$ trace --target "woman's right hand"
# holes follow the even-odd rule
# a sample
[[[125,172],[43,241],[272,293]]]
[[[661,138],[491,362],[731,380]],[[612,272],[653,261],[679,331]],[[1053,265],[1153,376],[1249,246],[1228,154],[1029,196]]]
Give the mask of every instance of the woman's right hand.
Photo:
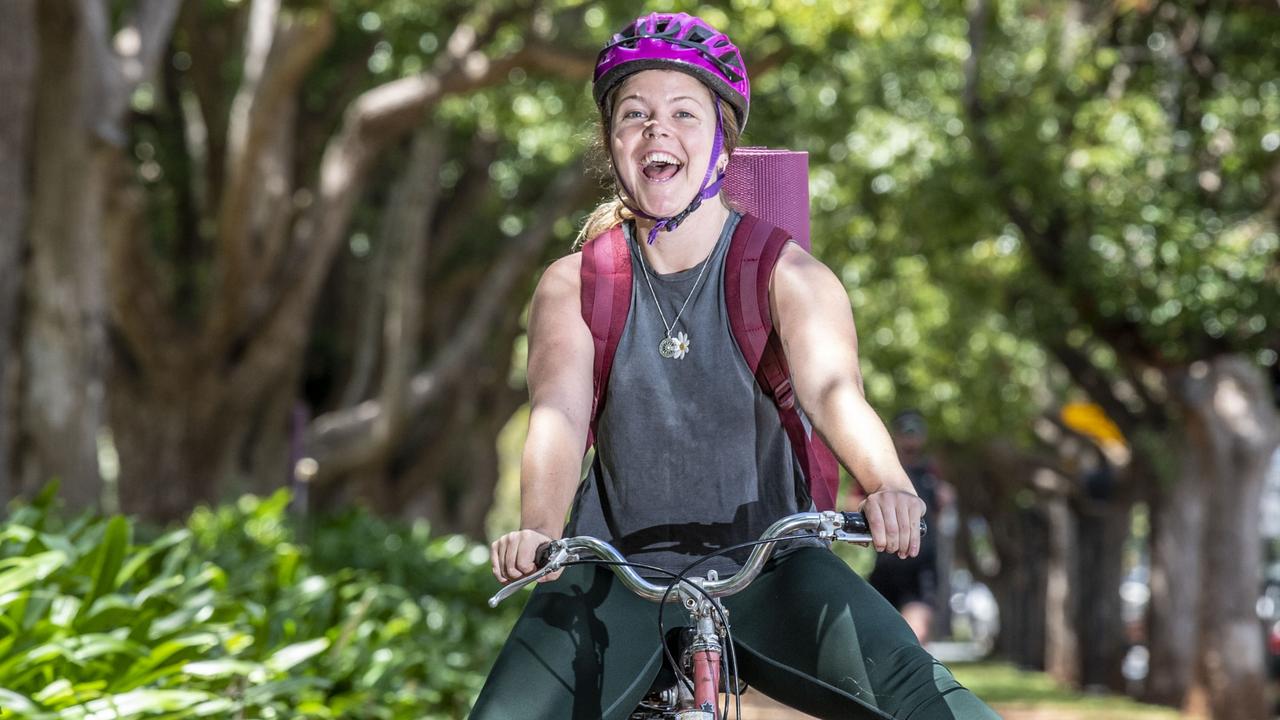
[[[491,544],[491,560],[493,573],[500,583],[505,584],[520,579],[536,570],[535,557],[537,550],[542,544],[550,542],[554,539],[535,530],[523,529],[505,534]],[[540,583],[549,582],[559,578],[563,570],[559,570],[539,579]]]

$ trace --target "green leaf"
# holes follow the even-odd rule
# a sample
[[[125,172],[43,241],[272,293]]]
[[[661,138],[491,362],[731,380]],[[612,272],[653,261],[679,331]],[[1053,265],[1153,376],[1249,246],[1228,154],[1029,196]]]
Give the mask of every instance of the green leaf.
[[[115,516],[108,522],[100,545],[95,553],[93,587],[82,606],[82,611],[92,605],[93,601],[115,588],[115,582],[131,540],[132,528],[126,519],[120,516]]]
[[[32,716],[37,714],[43,709],[26,696],[19,693],[0,687],[0,712],[15,713],[25,716]]]
[[[187,650],[194,649],[204,650],[209,648],[216,647],[219,643],[219,638],[212,633],[203,632],[166,641],[153,649],[144,662],[147,666],[152,668],[160,665],[179,653]]]
[[[0,531],[0,546],[10,542],[23,545],[30,542],[36,535],[34,530],[26,526],[15,524],[10,524]]]
[[[104,656],[116,654],[138,657],[147,655],[147,649],[139,644],[105,634],[91,634],[76,637],[65,641],[65,645],[70,648],[76,661],[82,663]]]
[[[47,511],[53,506],[60,488],[60,479],[54,478],[45,485],[32,500],[30,505],[35,508]]]
[[[43,579],[66,564],[68,560],[67,555],[60,551],[53,550],[26,557],[8,558],[0,562],[0,567],[6,568],[0,572],[0,595],[20,589]]]
[[[34,695],[34,699],[46,705],[56,705],[63,697],[75,699],[74,687],[71,681],[65,678],[60,678],[49,684]]]
[[[179,711],[217,698],[209,693],[185,690],[137,690],[95,700],[62,710],[62,717],[68,720],[120,720],[132,716],[161,712]]]
[[[65,534],[59,534],[47,532],[41,532],[36,536],[45,549],[56,550],[60,550],[66,553],[69,558],[79,558],[83,551],[77,549],[74,543],[69,540]]]
[[[267,667],[278,672],[284,672],[326,650],[331,642],[326,638],[318,638],[308,641],[300,642],[284,647],[273,654],[265,663]]]
[[[188,663],[182,667],[182,672],[196,677],[208,678],[247,677],[252,682],[262,682],[266,676],[266,669],[262,664],[228,658],[197,661]]]
[[[178,529],[167,534],[142,548],[135,550],[128,558],[114,581],[117,588],[123,587],[152,557],[166,552],[174,546],[189,539],[191,535],[189,530],[183,529]]]
[[[135,629],[147,622],[148,609],[137,604],[134,599],[120,594],[113,593],[99,597],[88,610],[82,609],[75,627],[81,632],[102,632],[119,627],[128,627]]]

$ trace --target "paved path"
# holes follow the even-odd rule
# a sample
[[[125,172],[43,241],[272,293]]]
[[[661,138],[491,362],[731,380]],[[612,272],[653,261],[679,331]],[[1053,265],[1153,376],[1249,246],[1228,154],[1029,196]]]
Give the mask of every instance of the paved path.
[[[743,697],[742,710],[742,720],[812,720],[812,716],[785,707],[753,689],[749,689]]]
[[[1004,705],[994,707],[1004,720],[1127,720],[1131,717],[1140,720],[1151,718],[1151,713],[1108,712],[1102,714],[1097,711],[1075,710],[1047,707],[1036,707],[1023,704]],[[751,689],[743,696],[741,720],[815,720],[812,716],[783,706],[758,692]],[[1197,720],[1192,716],[1186,716],[1188,720]]]

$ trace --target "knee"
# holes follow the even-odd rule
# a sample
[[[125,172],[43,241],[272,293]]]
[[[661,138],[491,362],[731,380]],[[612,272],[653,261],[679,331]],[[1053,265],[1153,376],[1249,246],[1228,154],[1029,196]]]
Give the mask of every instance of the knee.
[[[888,658],[887,671],[874,679],[877,699],[882,708],[896,718],[912,718],[935,717],[931,714],[919,714],[922,709],[935,705],[945,706],[944,698],[950,692],[963,689],[947,668],[936,660],[919,645],[912,644],[899,648]]]

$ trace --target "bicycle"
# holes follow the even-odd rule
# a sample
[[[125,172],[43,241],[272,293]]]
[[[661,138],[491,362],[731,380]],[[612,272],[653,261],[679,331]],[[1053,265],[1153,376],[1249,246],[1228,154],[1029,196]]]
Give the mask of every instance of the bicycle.
[[[626,588],[645,599],[659,603],[658,631],[667,662],[676,678],[664,683],[662,673],[631,716],[631,720],[721,720],[728,717],[728,698],[734,697],[736,715],[741,718],[740,697],[744,688],[737,678],[737,665],[727,611],[719,599],[742,591],[758,576],[777,542],[806,538],[864,544],[873,541],[867,521],[862,512],[799,512],[776,521],[757,540],[728,547],[701,558],[677,573],[648,565],[629,562],[609,542],[583,535],[554,541],[538,547],[535,572],[505,586],[488,601],[491,608],[530,583],[572,564],[594,563],[612,567]],[[708,559],[738,549],[755,546],[741,570],[723,580],[711,569],[702,578],[687,575]],[[675,651],[668,645],[663,623],[663,611],[667,602],[679,602],[689,616],[690,625],[679,635]],[[646,580],[636,572],[636,567],[673,578],[665,587]],[[725,701],[723,710],[718,707],[722,678]],[[921,533],[927,529],[921,520]]]

